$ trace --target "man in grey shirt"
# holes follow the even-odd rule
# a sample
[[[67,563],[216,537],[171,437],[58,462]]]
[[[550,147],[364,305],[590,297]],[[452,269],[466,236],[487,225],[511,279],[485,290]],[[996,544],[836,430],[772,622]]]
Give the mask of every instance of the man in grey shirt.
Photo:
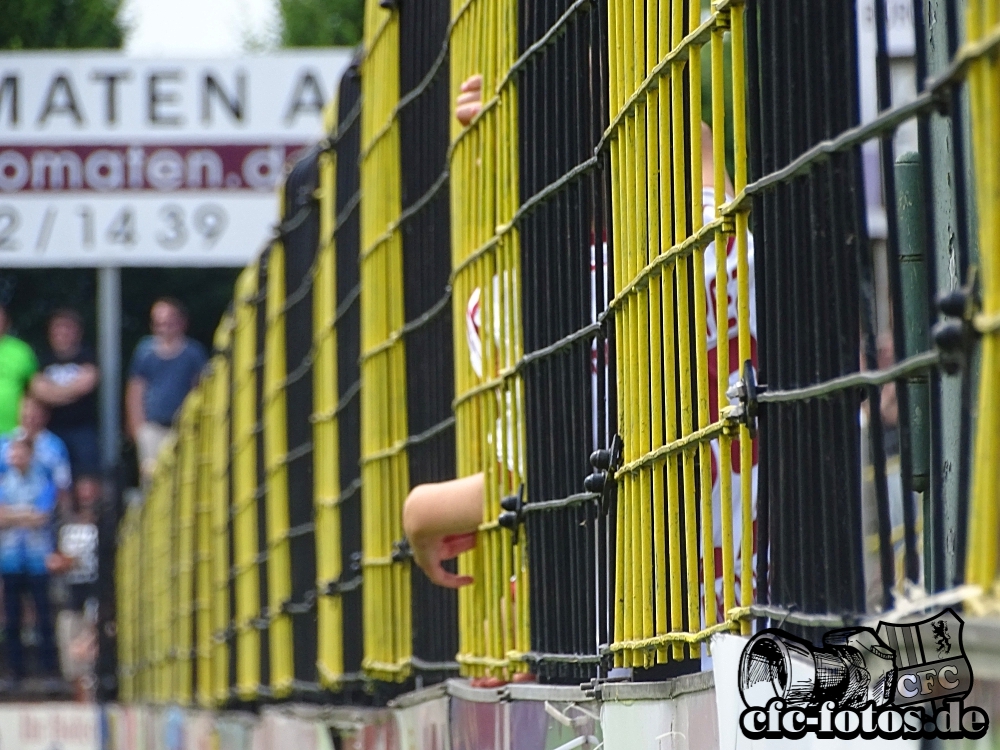
[[[127,430],[137,446],[141,474],[144,482],[148,481],[155,467],[158,453],[174,419],[187,394],[196,384],[207,361],[207,355],[202,345],[186,336],[188,317],[184,305],[176,299],[165,297],[156,301],[151,310],[151,325],[152,335],[141,340],[136,348],[131,361],[126,393]]]

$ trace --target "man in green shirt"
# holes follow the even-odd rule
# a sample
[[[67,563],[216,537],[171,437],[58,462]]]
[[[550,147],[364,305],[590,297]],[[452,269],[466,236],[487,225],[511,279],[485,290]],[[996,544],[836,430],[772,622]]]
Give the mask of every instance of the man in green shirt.
[[[29,345],[8,333],[9,321],[6,310],[0,305],[0,434],[10,433],[17,425],[21,398],[38,368],[38,362],[34,353]]]

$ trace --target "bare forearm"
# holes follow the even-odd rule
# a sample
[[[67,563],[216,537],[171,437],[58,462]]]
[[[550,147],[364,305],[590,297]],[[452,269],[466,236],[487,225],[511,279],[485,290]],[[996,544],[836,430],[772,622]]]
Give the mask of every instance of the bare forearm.
[[[411,542],[424,538],[463,534],[476,531],[483,520],[484,480],[483,473],[439,483],[420,485],[411,491],[404,506],[403,521],[404,531]]]
[[[143,406],[144,384],[141,380],[134,379],[129,381],[126,391],[126,407],[127,429],[131,438],[135,440],[137,437],[139,429],[145,420],[144,410]]]
[[[30,387],[30,394],[51,408],[65,405],[74,401],[77,397],[71,386],[60,386],[44,376],[36,376],[32,381]]]
[[[39,528],[45,525],[48,521],[48,514],[41,513],[31,510],[25,510],[9,509],[0,513],[0,527],[5,528]]]
[[[27,511],[22,525],[23,525],[29,528],[42,528],[50,522],[50,514],[36,511]]]

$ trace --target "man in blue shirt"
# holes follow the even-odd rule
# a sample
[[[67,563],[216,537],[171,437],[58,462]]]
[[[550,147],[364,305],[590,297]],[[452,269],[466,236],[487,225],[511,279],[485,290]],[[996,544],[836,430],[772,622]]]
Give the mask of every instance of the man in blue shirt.
[[[22,436],[11,440],[7,447],[8,464],[0,477],[0,575],[3,579],[7,645],[9,665],[15,680],[26,677],[21,632],[24,596],[30,593],[34,601],[40,644],[39,656],[42,669],[47,676],[57,675],[57,666],[52,614],[49,597],[49,578],[45,561],[55,551],[50,526],[56,502],[56,487],[42,467],[33,460],[33,446],[30,440]]]
[[[143,480],[147,480],[151,477],[159,450],[185,397],[197,382],[207,361],[207,354],[201,344],[185,336],[188,320],[186,309],[182,303],[172,298],[160,298],[151,308],[151,329],[153,335],[140,341],[132,357],[126,393],[127,430],[137,447]]]

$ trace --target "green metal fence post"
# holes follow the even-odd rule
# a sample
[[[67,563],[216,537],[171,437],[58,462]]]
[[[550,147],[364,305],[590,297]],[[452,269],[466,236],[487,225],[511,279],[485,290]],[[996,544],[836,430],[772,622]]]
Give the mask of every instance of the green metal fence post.
[[[904,312],[905,358],[927,351],[929,347],[929,322],[925,252],[926,223],[924,215],[922,162],[919,154],[911,152],[899,157],[896,162],[896,197],[899,227],[898,249]],[[927,493],[929,485],[929,386],[927,372],[922,372],[906,378],[909,401],[908,414],[899,416],[908,420],[912,447],[911,470],[911,486],[915,492]]]

